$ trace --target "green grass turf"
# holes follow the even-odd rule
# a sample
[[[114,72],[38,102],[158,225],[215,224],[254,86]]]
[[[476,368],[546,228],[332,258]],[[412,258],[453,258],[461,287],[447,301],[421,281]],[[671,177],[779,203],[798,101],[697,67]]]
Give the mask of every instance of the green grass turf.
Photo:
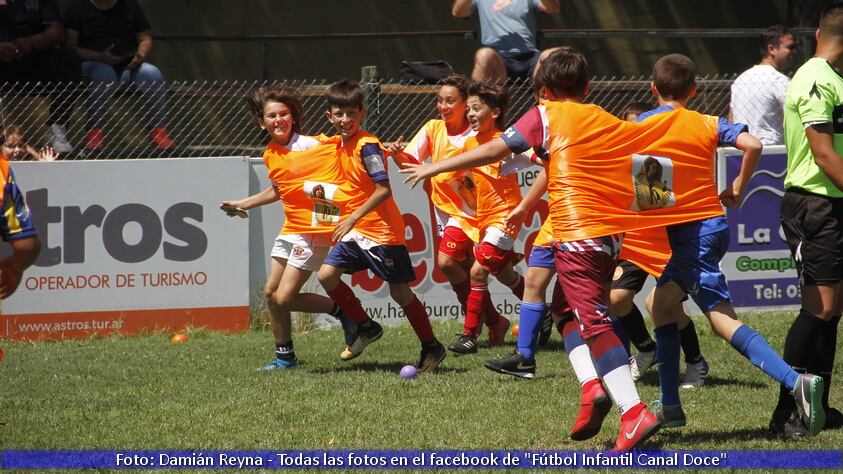
[[[482,361],[512,352],[515,343],[510,336],[506,347],[489,348],[482,344],[478,355],[456,357],[450,354],[437,373],[406,382],[397,375],[403,365],[417,362],[418,344],[409,325],[386,328],[383,338],[350,363],[338,360],[343,338],[339,329],[311,331],[294,337],[301,366],[293,370],[255,372],[255,368],[271,360],[273,345],[269,332],[253,330],[235,335],[193,330],[187,343],[173,345],[167,334],[41,343],[3,342],[6,355],[0,369],[0,445],[5,449],[140,449],[201,450],[224,449],[453,449],[598,450],[610,448],[619,430],[617,411],[611,412],[598,436],[586,442],[572,442],[566,438],[578,406],[579,387],[566,359],[558,334],[538,356],[537,378],[531,381],[495,374],[482,367]],[[779,390],[775,383],[713,334],[703,317],[696,317],[696,326],[712,372],[704,389],[681,391],[689,426],[660,432],[644,447],[655,449],[839,449],[843,444],[843,430],[823,432],[816,437],[789,443],[767,435],[767,425]],[[743,319],[779,349],[792,319],[788,314],[752,314]],[[657,374],[652,370],[638,384],[643,401],[658,399]],[[438,337],[447,344],[460,327],[458,322],[433,322]],[[843,407],[843,393],[839,381],[832,391],[832,406]],[[839,354],[836,372],[841,370]]]

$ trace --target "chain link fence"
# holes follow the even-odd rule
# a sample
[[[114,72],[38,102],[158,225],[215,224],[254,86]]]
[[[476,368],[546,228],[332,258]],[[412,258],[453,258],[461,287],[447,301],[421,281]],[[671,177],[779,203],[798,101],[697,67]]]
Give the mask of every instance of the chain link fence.
[[[29,143],[37,148],[46,145],[50,130],[49,121],[63,124],[74,150],[63,155],[61,159],[93,159],[240,156],[260,156],[268,139],[247,112],[245,97],[252,89],[272,84],[285,84],[299,89],[303,95],[305,112],[304,134],[334,133],[324,117],[326,81],[207,81],[185,82],[169,81],[139,85],[120,83],[0,83],[0,123],[5,128],[16,124],[25,131]],[[395,79],[363,83],[367,99],[368,115],[364,126],[386,143],[402,136],[408,139],[428,120],[437,116],[435,101],[437,86],[401,83]],[[649,77],[601,77],[593,79],[587,101],[601,106],[616,115],[631,101],[655,102],[650,93]],[[728,112],[731,84],[737,75],[715,75],[698,77],[699,91],[688,107],[704,113],[725,116]],[[528,80],[509,83],[511,98],[507,117],[509,124],[535,104],[535,93]],[[150,130],[157,125],[165,126],[176,146],[165,150],[157,148],[150,138]],[[95,151],[85,149],[86,135],[91,124],[99,124],[104,134],[102,148]]]

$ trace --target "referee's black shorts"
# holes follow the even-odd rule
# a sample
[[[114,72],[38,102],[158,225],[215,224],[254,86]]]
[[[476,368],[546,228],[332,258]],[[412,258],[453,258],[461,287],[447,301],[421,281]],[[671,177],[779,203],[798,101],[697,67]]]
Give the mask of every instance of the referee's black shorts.
[[[843,198],[833,198],[809,192],[799,188],[792,187],[786,191],[781,201],[781,222],[786,239],[796,263],[800,285],[833,285],[843,280]]]

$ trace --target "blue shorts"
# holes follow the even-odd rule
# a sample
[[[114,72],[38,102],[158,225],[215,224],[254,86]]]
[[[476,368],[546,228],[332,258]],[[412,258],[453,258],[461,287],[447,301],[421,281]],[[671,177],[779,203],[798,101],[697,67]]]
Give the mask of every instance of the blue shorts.
[[[540,57],[542,51],[510,52],[496,51],[503,63],[510,79],[522,78],[529,79],[531,78]]]
[[[555,261],[552,247],[547,247],[533,246],[529,258],[528,267],[535,267],[546,268],[556,270]]]
[[[407,249],[405,245],[379,245],[364,251],[355,241],[348,241],[335,244],[324,261],[325,264],[344,269],[345,273],[352,274],[362,270],[371,270],[375,275],[388,283],[395,284],[413,282],[416,277]]]
[[[679,242],[671,242],[672,255],[663,273],[657,282],[657,286],[661,286],[671,282],[677,283],[694,301],[703,312],[708,312],[719,303],[731,300],[726,280],[719,265],[729,246],[729,229],[724,229],[717,232],[694,239],[690,239]]]

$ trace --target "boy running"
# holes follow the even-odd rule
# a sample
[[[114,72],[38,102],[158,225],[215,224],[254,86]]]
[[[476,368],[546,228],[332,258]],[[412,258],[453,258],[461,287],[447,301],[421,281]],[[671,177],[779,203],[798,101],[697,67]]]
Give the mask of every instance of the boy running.
[[[465,314],[471,289],[469,273],[474,261],[474,248],[480,237],[477,220],[477,194],[472,172],[444,173],[431,181],[429,192],[440,238],[436,258],[438,267],[447,278]],[[454,74],[444,78],[440,83],[436,106],[441,118],[428,120],[406,147],[402,146],[402,137],[389,146],[393,159],[401,166],[410,163],[421,163],[429,159],[433,163],[455,156],[462,151],[467,139],[475,134],[466,116],[469,81],[466,77]],[[503,344],[506,329],[503,325],[497,326],[498,322],[507,319],[499,314],[489,298],[483,309],[483,320],[489,328],[489,339],[491,344]]]
[[[261,129],[267,132],[271,139],[263,155],[272,185],[263,191],[243,199],[222,202],[221,207],[229,216],[235,216],[239,210],[245,210],[282,200],[284,208],[284,224],[271,252],[270,270],[264,290],[264,296],[269,310],[271,327],[275,341],[275,359],[257,370],[295,368],[298,364],[293,347],[291,328],[291,311],[300,311],[330,314],[340,320],[346,333],[347,345],[355,329],[353,324],[335,303],[325,296],[313,293],[300,293],[313,271],[319,269],[331,245],[330,236],[339,217],[339,208],[327,216],[319,217],[317,197],[313,191],[315,186],[335,186],[342,181],[334,157],[334,145],[321,145],[316,138],[300,135],[304,118],[300,95],[296,90],[285,86],[275,86],[257,89],[248,98],[249,109]]]
[[[381,142],[376,137],[359,127],[365,116],[363,91],[357,83],[344,80],[333,84],[327,90],[328,111],[325,116],[338,132],[337,159],[346,179],[344,206],[347,217],[339,222],[331,236],[335,244],[318,273],[319,280],[326,292],[358,326],[352,341],[339,356],[343,360],[350,360],[360,355],[366,347],[382,336],[382,328],[378,323],[370,319],[350,287],[340,279],[342,275],[368,269],[388,283],[391,297],[401,307],[422,345],[418,368],[421,373],[433,371],[446,356],[445,348],[435,337],[424,306],[407,284],[416,278],[405,243],[405,225],[401,214],[393,199]]]
[[[679,339],[675,308],[686,295],[690,296],[708,318],[714,332],[767,374],[790,389],[810,434],[815,435],[822,429],[825,417],[821,402],[824,382],[820,376],[797,373],[775,353],[762,336],[739,321],[732,306],[726,280],[718,265],[728,246],[729,230],[721,207],[715,215],[667,226],[672,256],[658,281],[653,300],[653,309],[661,392],[661,399],[653,406],[664,427],[685,426],[686,418],[679,399]],[[713,210],[719,207],[714,180],[714,159],[718,143],[734,146],[744,152],[740,175],[719,195],[719,202],[728,207],[737,206],[760,156],[762,144],[747,132],[747,125],[732,123],[723,118],[703,115],[685,108],[685,103],[696,94],[696,67],[688,57],[677,54],[671,54],[661,58],[654,66],[651,88],[660,106],[638,117],[645,123],[658,117],[671,115],[674,125],[663,138],[663,148],[676,150],[672,157],[673,161],[704,159],[708,166],[697,166],[695,175],[685,177],[697,180],[699,188],[704,191],[703,201]],[[649,156],[643,163],[642,169],[646,168],[648,159],[657,157]]]
[[[508,225],[504,222],[508,215],[522,200],[516,174],[501,176],[500,161],[472,169],[477,192],[477,222],[483,239],[474,250],[475,261],[470,271],[471,289],[468,300],[463,334],[449,346],[449,350],[461,354],[476,353],[480,321],[484,308],[492,305],[488,290],[488,278],[490,274],[512,290],[519,300],[523,297],[524,280],[513,268],[514,251],[513,247],[521,226]],[[475,135],[468,138],[463,150],[469,150],[500,136],[509,95],[502,86],[473,83],[468,90],[468,118]],[[500,316],[490,329],[501,342],[510,325],[508,318]]]

